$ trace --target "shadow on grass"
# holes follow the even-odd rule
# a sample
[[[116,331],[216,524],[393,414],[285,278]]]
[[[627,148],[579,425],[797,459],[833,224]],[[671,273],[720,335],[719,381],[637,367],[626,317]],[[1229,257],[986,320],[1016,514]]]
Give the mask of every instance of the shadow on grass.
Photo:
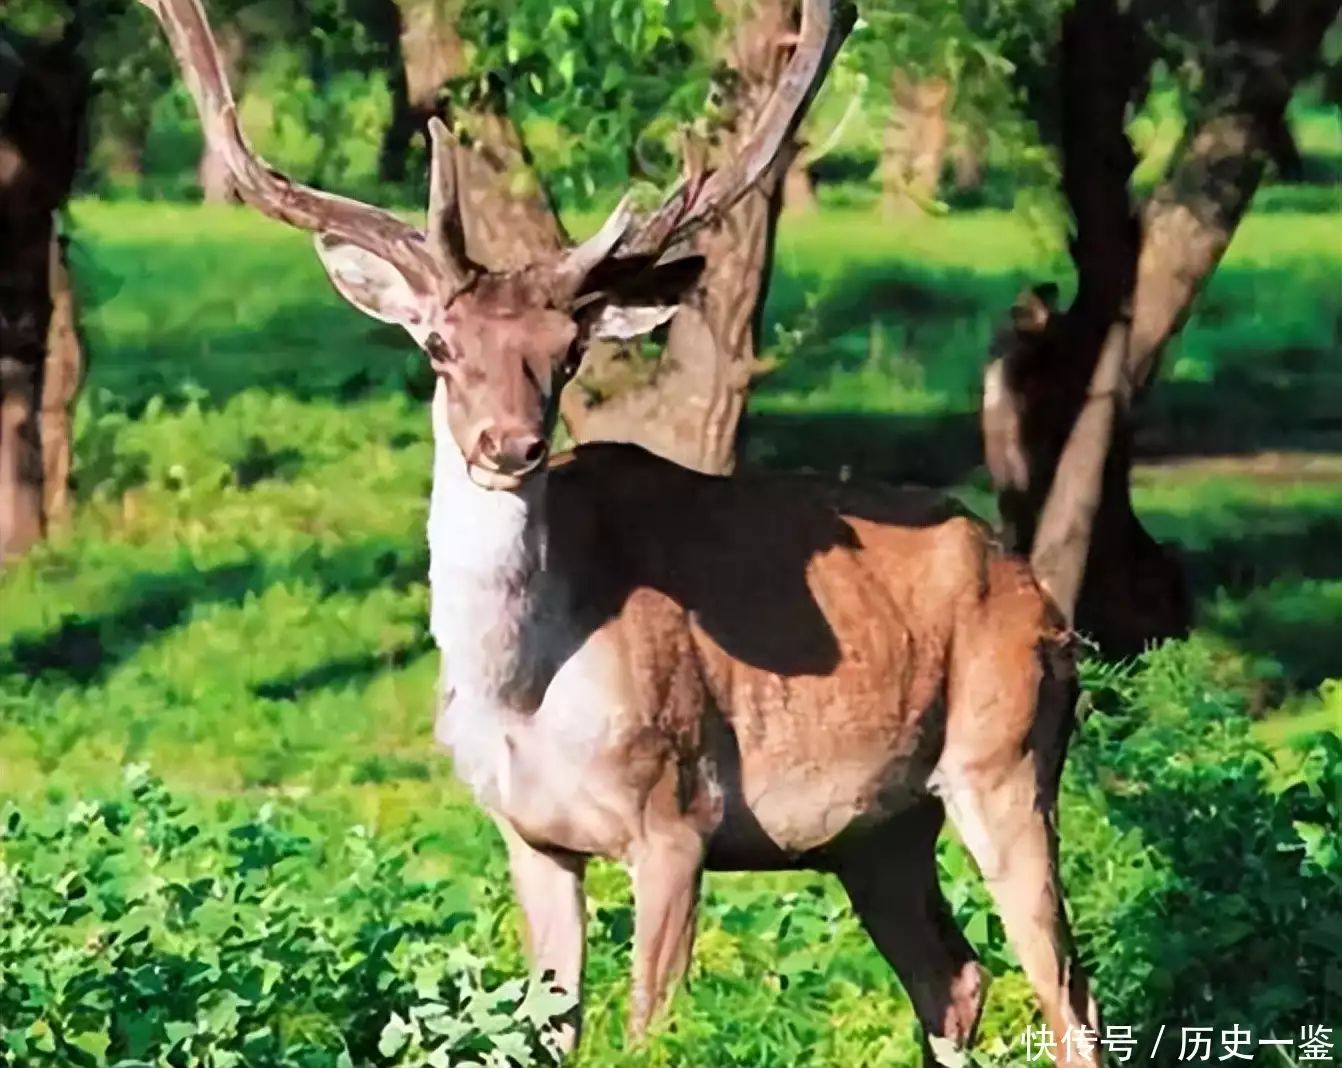
[[[938,415],[892,415],[883,413],[765,412],[750,412],[743,426],[743,451],[753,465],[836,474],[846,468],[853,474],[895,483],[905,482],[936,486],[954,486],[967,480],[982,464],[977,413],[949,413]]]
[[[415,642],[400,646],[386,653],[361,655],[332,659],[312,669],[290,676],[274,679],[255,685],[251,690],[259,697],[275,700],[295,701],[312,692],[329,689],[343,689],[364,684],[385,671],[403,667],[433,649],[432,639],[426,632]]]
[[[198,605],[238,604],[276,584],[293,582],[315,584],[324,596],[388,587],[403,589],[422,580],[427,571],[426,549],[408,553],[403,543],[378,539],[328,553],[310,551],[286,561],[256,560],[199,571],[190,569],[134,575],[126,583],[120,603],[109,611],[88,615],[71,615],[43,634],[21,634],[0,650],[0,683],[8,677],[32,682],[40,678],[83,686],[96,683],[167,631],[184,623]]]
[[[758,387],[762,400],[781,391],[807,409],[809,419],[844,420],[835,404],[896,411],[878,422],[904,424],[890,441],[848,442],[858,434],[883,434],[876,421],[855,416],[850,430],[825,436],[843,453],[827,464],[882,474],[893,462],[882,457],[890,444],[928,465],[896,460],[893,469],[933,483],[966,468],[959,456],[977,448],[977,430],[958,414],[975,408],[981,371],[993,333],[1007,322],[1011,302],[1025,284],[1049,279],[1017,270],[944,268],[909,260],[877,263],[858,260],[837,274],[780,264],[772,281],[762,343],[773,350],[779,325],[791,329],[810,316],[809,339]],[[1201,298],[1185,336],[1198,335],[1192,358],[1208,381],[1166,380],[1155,392],[1143,415],[1142,453],[1149,456],[1281,448],[1342,449],[1342,421],[1327,401],[1342,385],[1342,302],[1322,267],[1312,274],[1293,262],[1223,264]],[[306,400],[354,401],[371,396],[406,393],[427,399],[432,379],[425,362],[398,328],[369,321],[333,299],[314,272],[311,283],[291,277],[281,299],[246,321],[230,321],[250,311],[233,311],[226,280],[237,273],[220,255],[217,306],[199,296],[200,317],[175,312],[160,325],[111,335],[95,347],[89,392],[104,391],[133,418],[157,395],[169,406],[185,403],[183,385],[189,379],[217,406],[244,389],[257,388]],[[102,305],[143,303],[153,312],[164,279],[175,278],[176,263],[149,276],[129,267],[123,292],[96,280],[83,295],[96,323]],[[903,395],[920,390],[925,404],[945,403],[948,418],[898,413]],[[182,256],[181,277],[189,279],[211,274],[196,248],[162,252]],[[139,246],[115,241],[106,255],[133,263]],[[785,458],[800,450],[775,433],[771,452]],[[101,248],[87,249],[85,268],[102,266]],[[820,453],[803,442],[807,458]],[[1193,350],[1182,341],[1179,358]],[[868,388],[883,396],[862,398]]]
[[[1173,517],[1154,512],[1145,513],[1154,528],[1181,545],[1181,554],[1192,585],[1200,600],[1199,626],[1222,637],[1258,662],[1267,682],[1311,689],[1338,672],[1337,650],[1342,648],[1342,500],[1330,508],[1325,501],[1278,506],[1239,504],[1226,508],[1209,507],[1207,515]]]
[[[169,413],[185,406],[194,395],[203,395],[210,406],[221,407],[243,390],[258,389],[304,401],[328,399],[346,403],[373,396],[406,393],[426,401],[432,394],[432,375],[426,361],[399,328],[372,322],[351,311],[316,300],[298,300],[259,322],[234,325],[215,336],[202,336],[201,328],[190,323],[162,328],[143,344],[104,344],[93,355],[89,387],[101,396],[103,404],[124,411],[129,418],[136,419],[156,397]]]

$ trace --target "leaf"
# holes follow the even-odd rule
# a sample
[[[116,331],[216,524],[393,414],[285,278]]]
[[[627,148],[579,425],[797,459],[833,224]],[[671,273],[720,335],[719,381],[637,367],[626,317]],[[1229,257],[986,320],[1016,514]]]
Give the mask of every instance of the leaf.
[[[176,1021],[170,1021],[164,1024],[164,1032],[171,1046],[175,1046],[195,1035],[197,1031],[196,1024],[192,1022]]]
[[[985,911],[979,910],[974,912],[964,924],[964,934],[970,943],[977,946],[987,945],[990,938],[990,925],[989,914]]]
[[[26,1037],[31,1046],[39,1051],[49,1053],[55,1051],[55,1039],[51,1028],[45,1019],[39,1018],[28,1027]]]
[[[968,1063],[968,1058],[965,1051],[957,1048],[953,1041],[943,1036],[935,1035],[928,1035],[927,1040],[935,1061],[944,1068],[965,1068]]]
[[[102,1065],[106,1063],[106,1054],[110,1044],[110,1039],[105,1031],[86,1031],[73,1034],[66,1033],[66,1042],[82,1050],[93,1058],[97,1065]]]
[[[415,1033],[413,1026],[406,1021],[398,1014],[393,1012],[388,1022],[384,1027],[380,1035],[377,1049],[384,1057],[393,1057],[401,1052]]]
[[[576,1003],[576,999],[570,994],[556,987],[540,982],[533,982],[528,986],[525,996],[517,1010],[517,1015],[537,1026],[549,1024],[572,1009]]]

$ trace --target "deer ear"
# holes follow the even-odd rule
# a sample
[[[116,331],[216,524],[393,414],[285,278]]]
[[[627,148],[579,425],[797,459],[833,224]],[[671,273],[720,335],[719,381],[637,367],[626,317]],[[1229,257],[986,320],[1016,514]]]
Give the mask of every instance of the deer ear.
[[[399,325],[417,337],[426,330],[430,303],[427,297],[415,289],[400,271],[387,260],[358,246],[327,234],[318,234],[315,240],[316,250],[326,272],[335,289],[358,310],[378,320]]]

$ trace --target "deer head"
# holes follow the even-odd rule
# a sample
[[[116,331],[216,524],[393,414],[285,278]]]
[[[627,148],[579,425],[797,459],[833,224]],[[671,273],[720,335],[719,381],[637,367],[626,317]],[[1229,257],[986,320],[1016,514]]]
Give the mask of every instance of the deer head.
[[[594,237],[512,271],[490,272],[467,258],[453,155],[459,148],[443,122],[431,120],[430,201],[426,228],[420,229],[377,207],[304,187],[272,169],[254,153],[239,127],[235,103],[200,0],[140,0],[161,22],[196,103],[207,141],[232,172],[241,199],[268,216],[314,233],[317,253],[336,290],[365,315],[403,327],[426,354],[445,387],[448,427],[474,482],[490,489],[513,489],[543,464],[561,387],[576,370],[588,343],[598,339],[628,339],[650,331],[674,315],[679,297],[699,276],[702,258],[670,252],[694,230],[726,212],[765,173],[794,128],[852,20],[849,8],[837,19],[830,0],[806,0],[792,56],[741,151],[722,169],[686,176],[655,211],[638,217],[624,199]]]

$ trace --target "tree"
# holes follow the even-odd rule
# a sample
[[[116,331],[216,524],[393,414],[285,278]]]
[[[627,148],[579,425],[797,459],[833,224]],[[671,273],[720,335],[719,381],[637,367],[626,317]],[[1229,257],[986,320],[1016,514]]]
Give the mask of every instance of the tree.
[[[422,136],[430,116],[446,117],[444,87],[464,74],[467,66],[463,43],[456,26],[460,3],[441,0],[381,0],[365,12],[365,22],[374,36],[387,44],[393,60],[391,65],[392,113],[383,141],[379,173],[383,181],[402,182],[407,178],[410,147],[416,135]]]
[[[197,169],[197,179],[203,200],[207,203],[230,203],[238,200],[235,185],[229,166],[211,148],[208,142],[203,141]],[[241,93],[240,76],[245,50],[244,37],[234,24],[223,28],[218,37],[220,54],[230,81]]]
[[[715,225],[700,232],[693,241],[694,250],[705,257],[706,267],[695,287],[687,295],[670,327],[661,358],[642,361],[637,354],[612,348],[589,353],[587,370],[565,397],[564,415],[577,440],[630,440],[685,466],[711,473],[728,473],[734,466],[738,429],[752,382],[764,367],[758,357],[760,323],[769,279],[783,190],[782,182],[799,148],[794,139],[760,183]],[[772,91],[786,56],[783,46],[796,24],[798,5],[790,0],[720,0],[719,7],[727,32],[722,52],[728,77],[713,144],[697,149],[707,155],[730,156]]]
[[[1057,601],[1110,655],[1126,655],[1152,639],[1183,634],[1189,625],[1189,602],[1178,560],[1147,533],[1133,512],[1130,496],[1131,408],[1151,389],[1166,345],[1177,333],[1203,284],[1215,269],[1262,178],[1294,87],[1317,59],[1322,36],[1342,6],[1337,0],[1213,0],[1177,5],[1109,0],[1082,0],[1063,19],[1058,68],[1058,126],[1064,189],[1075,224],[1071,250],[1078,281],[1076,297],[1065,311],[1055,310],[1056,289],[1041,287],[1018,304],[1004,349],[988,366],[984,381],[983,428],[987,463],[997,491],[1007,541],[1030,558]],[[1190,118],[1186,134],[1153,193],[1137,204],[1128,183],[1136,160],[1123,126],[1129,110],[1145,96],[1154,60],[1163,53],[1169,68],[1197,73],[1188,90]]]
[[[79,378],[79,349],[61,244],[56,229],[56,213],[68,194],[76,171],[89,86],[87,70],[79,56],[77,29],[68,23],[58,38],[47,42],[0,28],[0,560],[23,552],[43,535],[48,519],[65,507],[64,481],[69,465],[68,413]]]
[[[1002,54],[1003,41],[1021,16],[1037,20],[1045,4],[1026,5],[1029,10],[1003,18],[997,4],[968,4],[960,0],[871,0],[862,7],[866,25],[854,38],[859,63],[875,85],[884,87],[888,96],[879,167],[882,211],[888,216],[907,208],[924,206],[937,199],[947,159],[954,157],[961,181],[977,180],[985,147],[985,134],[1009,115],[1016,94],[1012,82],[1014,67]]]

